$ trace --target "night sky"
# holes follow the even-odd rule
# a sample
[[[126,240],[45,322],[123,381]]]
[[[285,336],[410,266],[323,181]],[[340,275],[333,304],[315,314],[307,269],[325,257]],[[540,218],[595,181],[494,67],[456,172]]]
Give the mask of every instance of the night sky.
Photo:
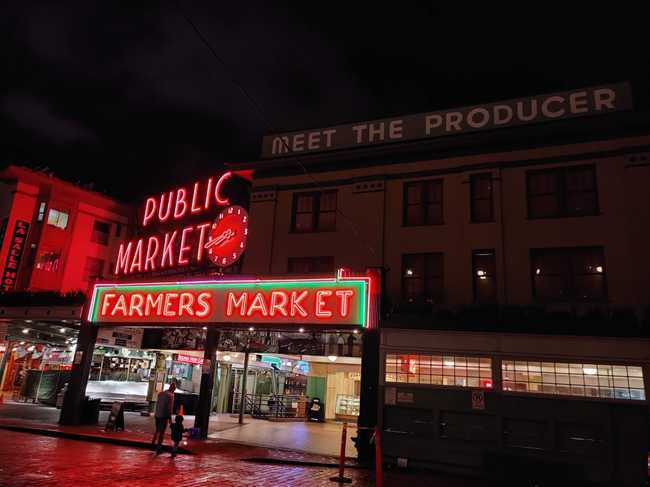
[[[432,9],[433,2],[393,2],[391,8],[380,8],[378,2],[295,2],[291,9],[276,2],[161,2],[14,2],[0,14],[0,52],[4,72],[0,78],[0,163],[50,167],[59,176],[82,183],[95,182],[97,189],[130,202],[144,195],[219,169],[224,161],[244,161],[258,158],[262,134],[420,112],[612,82],[630,80],[636,92],[648,92],[650,69],[646,17],[640,12],[580,11],[554,10],[551,4],[543,4],[544,11],[497,12],[491,9],[447,11]],[[215,59],[184,16],[191,18],[226,66]],[[268,124],[236,85],[240,83],[263,111]],[[116,4],[136,3],[138,7],[121,7]]]

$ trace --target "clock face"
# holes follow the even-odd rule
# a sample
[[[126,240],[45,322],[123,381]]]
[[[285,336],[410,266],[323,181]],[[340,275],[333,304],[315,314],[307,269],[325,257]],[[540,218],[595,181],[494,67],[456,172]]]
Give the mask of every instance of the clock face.
[[[231,265],[239,259],[245,250],[246,246],[248,231],[248,215],[246,210],[240,206],[235,205],[227,208],[222,211],[211,226],[209,230],[207,241],[204,246],[207,252],[209,259],[215,264],[221,267],[226,267]]]

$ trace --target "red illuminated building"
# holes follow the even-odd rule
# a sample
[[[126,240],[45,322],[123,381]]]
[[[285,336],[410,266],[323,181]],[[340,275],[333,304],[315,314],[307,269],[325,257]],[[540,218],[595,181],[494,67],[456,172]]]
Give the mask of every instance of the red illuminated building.
[[[116,255],[116,246],[124,239],[130,220],[130,208],[106,196],[52,176],[48,173],[18,166],[10,166],[0,173],[0,219],[2,227],[0,258],[3,291],[49,291],[62,292],[85,291],[89,282],[98,277],[108,276],[112,258]]]

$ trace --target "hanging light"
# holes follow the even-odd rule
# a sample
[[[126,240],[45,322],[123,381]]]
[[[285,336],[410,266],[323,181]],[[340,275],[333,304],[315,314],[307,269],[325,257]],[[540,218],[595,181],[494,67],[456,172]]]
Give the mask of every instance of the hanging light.
[[[27,334],[29,333],[29,329],[28,328],[24,328],[22,331],[23,334]]]
[[[327,357],[330,362],[335,362],[337,360],[337,356],[333,355],[330,355]]]
[[[59,331],[61,332],[59,333],[65,333],[66,331],[67,330],[63,327],[61,327]]]
[[[358,330],[356,329],[354,329],[353,332],[354,334],[358,334]]]
[[[208,327],[207,329],[207,326],[203,326],[202,329],[205,331],[207,331]]]
[[[304,332],[304,328],[299,328],[299,332],[302,333]]]
[[[248,331],[252,332],[253,330],[254,332],[255,328],[251,326],[252,327],[249,327]]]

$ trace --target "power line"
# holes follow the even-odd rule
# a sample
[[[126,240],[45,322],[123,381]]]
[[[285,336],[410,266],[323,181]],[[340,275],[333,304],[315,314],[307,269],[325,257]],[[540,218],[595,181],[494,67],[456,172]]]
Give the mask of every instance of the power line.
[[[236,78],[225,61],[216,51],[197,26],[181,7],[180,1],[176,0],[176,6],[181,15],[190,26],[200,40],[208,49],[212,55],[223,68],[228,75],[232,84],[236,86],[257,112],[265,126],[266,130],[271,133],[276,132],[275,128],[266,115],[263,109],[255,100],[246,89]],[[337,213],[341,215],[350,225],[354,236],[358,241],[369,249],[373,255],[377,255],[373,246],[363,240],[358,231],[356,223],[341,210],[337,205]],[[307,169],[298,156],[293,156],[293,158],[300,167],[304,174],[317,184],[321,184]],[[281,138],[281,142],[288,152],[290,149],[286,141]]]

